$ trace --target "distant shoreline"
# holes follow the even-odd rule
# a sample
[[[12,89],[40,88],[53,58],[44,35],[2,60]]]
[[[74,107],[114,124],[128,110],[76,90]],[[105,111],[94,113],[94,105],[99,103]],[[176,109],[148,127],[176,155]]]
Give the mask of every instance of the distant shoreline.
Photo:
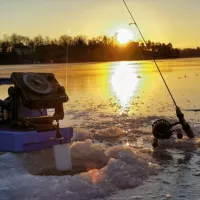
[[[146,61],[150,61],[153,59],[147,59],[145,60],[127,60],[111,61],[96,61],[88,62],[90,61],[86,62],[88,61],[82,62],[73,62],[63,63],[65,62],[61,63],[28,63],[12,64],[0,64],[0,69],[2,65],[3,66],[13,66],[17,65],[15,66],[24,65],[32,65],[36,66],[43,65],[62,65],[67,64],[65,65],[70,64],[70,65],[73,64],[87,64],[85,63],[91,64],[108,63],[126,62],[139,62]],[[159,62],[167,60],[173,60],[190,59],[200,59],[200,57],[183,57],[181,58],[170,58],[160,59],[156,59],[157,62]]]
[[[6,37],[0,41],[0,64],[8,65],[13,64],[36,64],[45,63],[43,64],[52,63],[78,63],[89,62],[108,62],[128,60],[143,60],[144,57],[146,61],[153,56],[157,59],[176,58],[180,57],[178,48],[173,48],[172,43],[165,44],[163,43],[147,41],[145,46],[143,42],[130,41],[123,45],[119,44],[117,39],[117,35],[113,36],[114,37],[103,36],[88,38],[84,36],[80,36],[72,37],[67,35],[63,35],[58,38],[53,39],[45,38],[40,35],[30,39],[29,37],[22,36],[15,34]]]
[[[58,38],[51,39],[47,37],[43,37],[39,35],[33,38],[18,35],[14,33],[10,36],[5,37],[3,40],[0,40],[0,65],[34,64],[50,64],[57,63],[61,64],[68,63],[105,62],[137,61],[147,60],[151,60],[153,56],[157,60],[164,59],[187,58],[196,57],[200,57],[200,47],[194,48],[188,48],[182,49],[174,48],[172,44],[170,43],[167,44],[159,42],[153,42],[149,40],[146,43],[134,41],[130,41],[123,45],[119,44],[117,40],[117,35],[113,36],[114,37],[103,36],[88,38],[85,36],[77,36],[73,37],[68,35],[63,35]]]

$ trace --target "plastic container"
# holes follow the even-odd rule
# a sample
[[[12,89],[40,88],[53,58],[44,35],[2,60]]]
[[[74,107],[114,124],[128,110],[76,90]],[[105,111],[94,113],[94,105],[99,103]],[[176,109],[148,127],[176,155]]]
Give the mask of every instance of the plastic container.
[[[54,156],[56,168],[59,171],[71,171],[72,169],[71,153],[70,150],[70,144],[58,144],[53,147],[54,151]]]

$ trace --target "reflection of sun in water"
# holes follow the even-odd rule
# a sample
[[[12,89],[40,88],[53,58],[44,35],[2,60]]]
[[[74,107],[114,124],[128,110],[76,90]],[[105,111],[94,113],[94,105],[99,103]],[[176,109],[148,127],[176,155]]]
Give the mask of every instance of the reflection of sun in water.
[[[129,106],[129,103],[131,99],[134,94],[134,92],[137,88],[138,83],[138,79],[137,77],[135,68],[134,68],[123,63],[121,65],[116,68],[114,73],[112,76],[112,85],[113,89],[117,95],[118,98],[122,107],[121,113],[122,112]]]
[[[133,40],[133,33],[127,29],[121,29],[117,31],[117,41],[121,44],[125,44],[132,40]]]

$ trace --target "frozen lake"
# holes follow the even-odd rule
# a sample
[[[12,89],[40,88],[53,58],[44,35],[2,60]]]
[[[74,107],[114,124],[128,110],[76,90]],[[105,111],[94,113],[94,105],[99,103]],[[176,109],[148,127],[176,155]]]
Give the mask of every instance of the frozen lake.
[[[151,146],[151,123],[162,116],[172,121],[176,120],[175,112],[173,104],[157,70],[151,61],[132,62],[94,63],[39,65],[0,66],[0,77],[9,77],[12,72],[21,71],[53,72],[59,81],[66,89],[70,101],[64,105],[65,111],[65,119],[61,122],[62,126],[73,126],[75,134],[74,142],[72,144],[72,157],[76,160],[85,164],[89,170],[92,164],[100,165],[104,164],[104,167],[72,176],[41,176],[31,174],[23,164],[32,154],[17,155],[8,153],[0,156],[0,199],[71,199],[75,200],[96,199],[107,199],[111,200],[122,199],[149,199],[171,199],[196,200],[200,199],[200,185],[199,181],[200,171],[200,153],[199,149],[200,143],[200,112],[184,112],[186,118],[194,130],[196,135],[195,140],[184,139],[179,141],[174,140],[162,142],[158,150],[153,150]],[[200,59],[179,59],[158,61],[159,66],[180,109],[189,109],[200,108],[200,89],[199,85],[200,71]],[[8,86],[0,86],[1,99],[6,99]],[[42,159],[45,163],[45,152]]]

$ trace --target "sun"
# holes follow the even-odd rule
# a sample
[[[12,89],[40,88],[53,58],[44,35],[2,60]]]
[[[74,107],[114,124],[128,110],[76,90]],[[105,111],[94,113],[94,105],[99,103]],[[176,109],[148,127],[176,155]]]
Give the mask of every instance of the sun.
[[[127,29],[121,29],[117,31],[117,41],[121,44],[125,44],[132,40],[133,40],[133,33]]]

